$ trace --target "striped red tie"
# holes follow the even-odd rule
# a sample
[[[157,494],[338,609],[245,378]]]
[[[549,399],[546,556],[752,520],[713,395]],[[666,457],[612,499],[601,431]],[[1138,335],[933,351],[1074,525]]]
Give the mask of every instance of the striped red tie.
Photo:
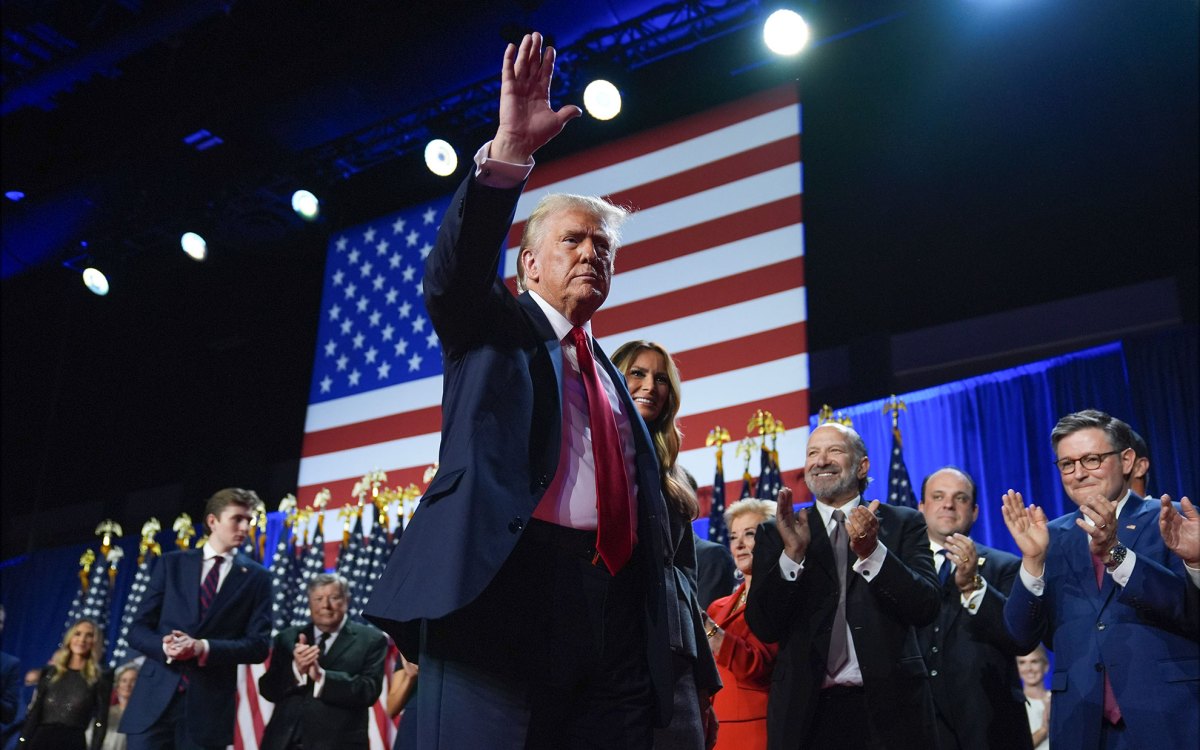
[[[222,556],[213,557],[213,565],[202,583],[199,600],[200,608],[200,617],[203,618],[214,600],[217,590],[220,571],[225,558]]]

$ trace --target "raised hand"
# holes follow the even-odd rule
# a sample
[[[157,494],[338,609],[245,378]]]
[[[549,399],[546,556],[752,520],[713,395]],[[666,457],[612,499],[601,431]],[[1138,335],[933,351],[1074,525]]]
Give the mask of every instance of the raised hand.
[[[1044,570],[1044,562],[1049,543],[1049,535],[1046,516],[1040,507],[1033,505],[1025,507],[1021,493],[1010,490],[1003,495],[1001,511],[1005,522],[1024,559],[1023,565],[1029,574],[1040,577]]]
[[[865,507],[861,504],[857,505],[847,518],[846,523],[846,529],[851,550],[857,555],[860,560],[864,560],[874,552],[878,542],[879,523],[875,513],[880,504],[879,500],[875,500]]]
[[[780,490],[777,496],[776,520],[777,528],[784,545],[784,551],[793,562],[803,563],[811,537],[808,525],[808,514],[804,512],[795,512],[792,505],[793,495],[792,491],[785,487]]]
[[[550,106],[549,93],[556,55],[554,47],[547,47],[543,55],[541,33],[524,36],[519,47],[509,44],[504,53],[498,129],[488,156],[497,160],[526,165],[535,151],[556,136],[570,120],[581,115],[582,111],[576,105],[567,105],[556,111]]]
[[[300,633],[294,646],[293,651],[293,659],[296,670],[301,674],[310,676],[320,654],[320,647],[316,645],[308,644],[306,634]]]
[[[1162,495],[1161,500],[1162,506],[1159,519],[1159,527],[1166,546],[1192,568],[1200,568],[1200,512],[1187,497],[1181,499],[1182,514],[1175,510],[1169,495]]]

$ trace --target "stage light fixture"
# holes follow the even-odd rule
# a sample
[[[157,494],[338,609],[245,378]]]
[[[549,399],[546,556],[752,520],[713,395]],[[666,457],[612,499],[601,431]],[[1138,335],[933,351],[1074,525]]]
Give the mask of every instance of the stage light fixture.
[[[588,84],[584,92],[583,99],[585,108],[590,115],[596,119],[607,121],[613,119],[621,110],[622,101],[620,92],[615,85],[606,80],[598,79]]]
[[[18,202],[25,198],[25,193],[19,190],[10,190],[5,193],[6,198],[13,202]]]
[[[293,193],[291,200],[292,207],[298,216],[306,221],[314,221],[319,217],[320,211],[320,202],[314,194],[307,190],[298,190]]]
[[[440,139],[433,139],[427,144],[424,154],[426,166],[430,171],[439,176],[449,176],[457,169],[458,159],[454,148],[447,141]]]
[[[88,289],[94,294],[98,296],[104,296],[108,294],[110,288],[108,280],[104,273],[96,268],[88,266],[82,273],[83,282]]]
[[[180,244],[184,252],[196,261],[201,261],[205,260],[207,253],[207,244],[205,239],[201,235],[190,231],[183,234],[180,240]]]
[[[791,56],[800,52],[808,43],[810,36],[810,31],[808,25],[800,15],[791,10],[784,9],[776,11],[769,16],[764,24],[763,30],[764,40],[769,49],[778,55]]]

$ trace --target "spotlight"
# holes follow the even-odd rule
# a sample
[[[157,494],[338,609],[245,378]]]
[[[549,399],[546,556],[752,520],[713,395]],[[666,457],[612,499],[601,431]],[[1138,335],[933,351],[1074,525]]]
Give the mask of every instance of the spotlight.
[[[24,192],[19,190],[10,190],[5,193],[6,198],[13,202],[18,202],[26,197]]]
[[[180,243],[184,252],[196,261],[201,261],[205,260],[207,253],[207,245],[205,239],[199,234],[192,232],[186,232],[181,236]]]
[[[769,16],[764,25],[764,40],[769,49],[777,54],[787,56],[795,55],[803,49],[809,41],[810,33],[808,25],[800,15],[793,11],[784,9],[776,11]]]
[[[291,204],[293,209],[302,219],[312,222],[318,218],[320,211],[320,203],[316,196],[307,190],[298,190],[292,194]]]
[[[82,273],[83,282],[88,289],[94,294],[98,296],[104,296],[108,294],[110,288],[109,283],[104,273],[93,267],[86,267]]]
[[[599,120],[610,120],[621,112],[621,94],[615,85],[606,80],[599,79],[591,82],[585,89],[583,97],[585,108],[590,115]]]
[[[434,139],[427,144],[424,154],[426,166],[430,171],[439,176],[449,176],[456,170],[458,161],[454,148],[447,142],[441,139]]]

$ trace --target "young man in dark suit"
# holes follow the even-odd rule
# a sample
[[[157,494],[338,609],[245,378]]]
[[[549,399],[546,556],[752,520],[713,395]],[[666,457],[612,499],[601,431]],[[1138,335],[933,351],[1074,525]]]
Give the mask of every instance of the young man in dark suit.
[[[948,467],[932,472],[922,483],[919,508],[926,520],[930,548],[941,585],[941,609],[935,622],[918,629],[918,637],[930,676],[930,683],[937,714],[940,750],[1017,750],[1032,748],[1023,692],[1014,657],[1022,654],[1005,630],[1003,610],[1021,562],[1016,556],[975,542],[968,536],[979,514],[975,485],[971,477],[958,468]]]
[[[862,439],[852,428],[829,422],[811,432],[806,453],[805,480],[816,501],[812,507],[793,512],[791,489],[780,491],[775,522],[760,525],[754,550],[753,581],[746,608],[746,619],[752,631],[765,642],[780,643],[768,705],[768,749],[803,750],[822,748],[936,748],[935,720],[927,673],[914,631],[937,617],[940,597],[923,517],[915,509],[864,502],[869,462]]]
[[[147,656],[121,722],[120,731],[128,735],[129,750],[190,750],[194,748],[225,748],[234,741],[237,666],[264,661],[270,648],[271,577],[263,567],[239,551],[248,531],[252,509],[262,502],[253,491],[229,487],[214,494],[206,503],[205,518],[210,534],[202,549],[170,552],[156,562],[138,613],[127,636],[130,645]]]
[[[346,750],[365,750],[369,747],[368,720],[370,707],[380,698],[387,647],[387,637],[373,626],[353,622],[348,616],[349,592],[346,580],[335,574],[318,574],[307,585],[311,617],[310,623],[285,629],[274,638],[270,666],[258,682],[261,695],[276,705],[260,743],[260,750],[288,750],[292,748],[342,748]]]

